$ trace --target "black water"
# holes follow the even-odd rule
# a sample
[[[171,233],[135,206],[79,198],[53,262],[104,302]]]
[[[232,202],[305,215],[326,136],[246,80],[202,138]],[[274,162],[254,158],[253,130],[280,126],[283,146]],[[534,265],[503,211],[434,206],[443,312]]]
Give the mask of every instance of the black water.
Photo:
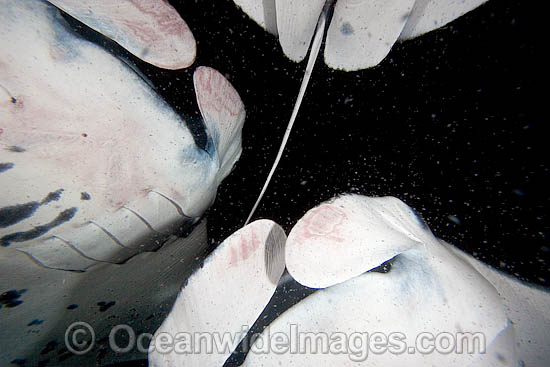
[[[539,26],[527,1],[492,1],[443,28],[414,40],[395,45],[388,57],[377,67],[359,72],[333,71],[318,60],[285,155],[255,218],[270,218],[283,226],[287,232],[307,210],[338,194],[350,192],[374,196],[394,195],[417,210],[425,219],[435,234],[480,259],[505,271],[540,285],[549,285],[549,207],[550,170],[542,110],[537,103],[544,72],[537,60],[542,58]],[[181,1],[176,4],[197,39],[198,55],[194,66],[209,65],[224,73],[239,92],[247,109],[243,138],[243,154],[234,171],[220,187],[216,201],[209,213],[209,236],[217,244],[243,225],[273,162],[292,109],[305,65],[296,64],[285,58],[276,39],[249,19],[229,0],[212,2]],[[146,75],[162,86],[158,90],[188,113],[194,108],[194,96],[189,84],[192,68],[166,77],[152,71]]]
[[[269,218],[280,224],[287,232],[307,210],[339,194],[350,192],[373,196],[394,195],[419,211],[435,234],[485,262],[527,281],[545,286],[549,286],[550,222],[548,215],[550,175],[542,110],[537,103],[543,70],[537,61],[542,58],[539,26],[527,1],[490,0],[487,4],[438,31],[395,46],[387,58],[376,68],[348,73],[329,69],[318,60],[285,155],[255,218]],[[162,95],[183,115],[191,117],[198,142],[204,141],[191,82],[194,68],[203,64],[216,68],[230,80],[243,99],[248,113],[243,135],[243,154],[234,171],[220,186],[215,204],[208,213],[209,235],[213,247],[242,226],[258,195],[276,154],[296,97],[305,65],[296,64],[285,58],[275,37],[269,35],[239,10],[231,0],[203,1],[171,1],[191,28],[197,41],[198,53],[196,63],[185,71],[165,72],[137,63]],[[284,291],[287,296],[302,292],[294,285]],[[140,361],[124,365],[147,365]]]

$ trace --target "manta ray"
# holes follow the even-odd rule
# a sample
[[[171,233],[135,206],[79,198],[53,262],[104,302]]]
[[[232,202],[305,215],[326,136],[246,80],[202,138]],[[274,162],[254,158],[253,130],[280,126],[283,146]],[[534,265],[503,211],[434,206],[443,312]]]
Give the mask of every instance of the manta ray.
[[[251,220],[267,189],[282,156],[295,122],[319,53],[324,42],[324,61],[329,67],[350,72],[373,67],[382,62],[396,42],[409,40],[444,26],[454,20],[483,4],[488,0],[315,0],[308,1],[293,0],[233,0],[237,5],[252,19],[268,32],[278,37],[283,52],[292,61],[301,62],[309,53],[303,79],[284,135],[279,150],[261,191],[244,225]]]
[[[421,217],[411,208],[395,197],[371,197],[349,194],[337,197],[310,210],[298,221],[287,237],[280,225],[265,219],[254,221],[228,237],[190,278],[181,291],[170,313],[154,336],[149,347],[149,366],[191,366],[222,365],[237,348],[248,353],[243,365],[258,366],[296,365],[301,366],[409,365],[414,366],[546,366],[549,359],[550,325],[550,295],[547,290],[527,284],[494,269],[447,243],[436,238]],[[417,338],[423,335],[435,338],[442,336],[456,342],[448,349],[423,349]],[[478,344],[456,346],[458,337],[477,336]],[[293,281],[302,285],[301,295],[293,296],[289,290]],[[250,328],[256,333],[250,338],[246,335]],[[402,338],[388,343],[392,335]],[[375,334],[381,339],[368,340]],[[216,282],[223,275],[224,283]]]
[[[205,148],[198,146],[185,118],[176,113],[155,91],[145,77],[128,62],[117,57],[103,47],[80,36],[65,20],[71,15],[81,22],[78,27],[89,27],[114,41],[144,61],[163,68],[176,69],[189,66],[195,58],[195,41],[187,25],[169,4],[155,1],[110,3],[99,1],[88,2],[27,0],[15,1],[1,0],[0,21],[0,323],[1,364],[74,363],[63,344],[63,332],[73,320],[98,322],[97,339],[104,337],[105,320],[116,317],[121,321],[133,319],[126,312],[133,309],[153,323],[160,317],[153,310],[169,304],[180,287],[184,274],[192,268],[195,258],[206,246],[205,223],[200,223],[185,240],[176,240],[173,234],[190,232],[213,201],[219,184],[231,171],[241,152],[241,132],[245,117],[244,106],[238,94],[220,72],[201,65],[193,73],[193,83],[207,138]],[[108,362],[104,354],[97,361]],[[151,291],[150,284],[155,284],[156,293]],[[163,269],[158,275],[153,269]]]

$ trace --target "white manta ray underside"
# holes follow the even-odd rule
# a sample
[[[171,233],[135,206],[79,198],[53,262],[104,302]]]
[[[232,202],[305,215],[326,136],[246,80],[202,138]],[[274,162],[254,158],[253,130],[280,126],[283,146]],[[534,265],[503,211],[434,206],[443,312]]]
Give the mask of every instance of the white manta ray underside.
[[[191,366],[222,365],[246,334],[247,328],[274,314],[281,314],[251,341],[243,347],[249,352],[243,365],[258,366],[357,366],[546,366],[550,358],[550,292],[531,286],[493,269],[450,245],[436,239],[427,226],[410,207],[394,197],[373,198],[356,195],[343,195],[310,210],[296,224],[287,238],[276,223],[266,220],[256,221],[236,232],[221,244],[189,280],[180,293],[172,310],[153,338],[149,355],[149,366]],[[281,313],[281,304],[269,302],[285,263],[290,276],[305,287],[321,288]],[[223,272],[228,282],[222,283],[211,281]],[[291,295],[282,292],[279,299],[284,304]],[[284,288],[291,277],[283,277],[279,285]],[[199,331],[206,331],[211,338],[206,341]],[[207,350],[208,342],[215,346]]]
[[[59,10],[48,2],[39,0],[0,1],[0,199],[0,323],[1,365],[24,360],[30,363],[62,363],[50,343],[60,349],[66,322],[79,313],[82,320],[104,318],[104,314],[96,315],[98,307],[135,302],[138,312],[149,312],[153,306],[172,300],[183,279],[182,274],[188,271],[206,244],[203,222],[179,250],[172,235],[193,225],[213,202],[219,184],[230,172],[241,153],[241,132],[245,117],[244,107],[238,93],[220,73],[208,67],[197,67],[193,76],[196,98],[206,128],[207,142],[205,149],[198,147],[185,121],[167,104],[137,72],[105,49],[75,33]],[[189,30],[174,8],[163,2],[145,1],[142,8],[130,1],[123,1],[111,10],[101,1],[89,1],[84,8],[75,1],[51,1],[67,12],[148,62],[171,69],[188,66],[195,58],[195,42]],[[156,271],[167,273],[165,287],[152,292],[149,286],[162,277]],[[67,316],[67,303],[80,305],[79,311]],[[161,249],[168,240],[172,244],[169,249]],[[142,279],[139,288],[135,279]]]

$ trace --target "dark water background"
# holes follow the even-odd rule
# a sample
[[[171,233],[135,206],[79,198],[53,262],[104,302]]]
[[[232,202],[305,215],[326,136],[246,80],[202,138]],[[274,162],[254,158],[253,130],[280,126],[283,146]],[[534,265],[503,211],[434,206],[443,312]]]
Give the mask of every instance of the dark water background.
[[[527,1],[492,0],[446,27],[413,40],[395,45],[388,57],[378,67],[358,72],[333,71],[318,60],[285,155],[255,218],[270,218],[289,230],[307,210],[339,194],[350,192],[374,196],[394,195],[420,212],[436,235],[490,264],[529,281],[547,286],[550,278],[548,264],[550,247],[547,237],[550,227],[548,216],[550,177],[547,142],[539,100],[542,78],[540,25]],[[243,139],[243,154],[234,171],[220,187],[215,204],[208,214],[210,239],[215,245],[242,226],[261,188],[276,154],[296,97],[305,65],[293,63],[284,56],[276,39],[262,30],[230,1],[186,1],[173,2],[192,30],[197,41],[198,55],[194,66],[183,72],[163,74],[153,70],[147,73],[165,97],[181,111],[195,113],[194,93],[190,85],[192,71],[199,65],[212,66],[225,74],[241,95],[247,110]]]
[[[550,168],[540,92],[543,78],[541,28],[529,1],[492,0],[448,26],[416,39],[395,45],[387,58],[378,66],[368,70],[347,73],[330,69],[319,59],[283,159],[255,217],[273,219],[288,232],[306,211],[336,195],[350,192],[373,196],[396,196],[420,212],[435,234],[485,262],[527,281],[545,286],[549,285],[550,245],[546,235],[550,232],[549,208]],[[185,71],[165,72],[142,65],[144,72],[176,110],[196,122],[199,116],[192,87],[192,71],[201,64],[214,67],[225,75],[238,91],[248,110],[243,134],[243,154],[234,171],[220,186],[216,202],[208,213],[209,237],[213,248],[244,224],[273,162],[293,107],[305,65],[293,63],[284,56],[276,38],[266,33],[235,6],[231,0],[201,1],[171,1],[191,28],[197,41],[198,53],[196,63]],[[200,124],[194,126],[199,141],[204,139]]]
[[[344,72],[330,69],[318,60],[284,157],[254,218],[269,218],[282,225],[287,233],[306,211],[339,194],[354,193],[372,196],[396,196],[419,211],[436,235],[491,265],[526,281],[548,287],[550,279],[550,245],[547,236],[550,231],[550,167],[548,155],[543,82],[547,74],[541,49],[547,44],[534,4],[526,0],[489,0],[486,4],[447,26],[411,41],[395,45],[386,59],[376,68],[355,72]],[[260,191],[275,157],[293,107],[306,63],[296,64],[285,57],[276,38],[266,33],[230,0],[170,0],[190,27],[197,41],[198,55],[193,67],[180,71],[163,71],[147,65],[104,40],[105,46],[137,65],[165,99],[189,121],[198,141],[204,143],[204,135],[192,85],[192,74],[196,67],[203,65],[214,67],[228,78],[239,93],[247,109],[247,117],[243,132],[243,153],[233,172],[220,186],[215,204],[207,213],[208,231],[212,249],[243,225]],[[146,360],[118,364],[122,366],[146,365]],[[91,39],[103,39],[93,32],[81,29]],[[280,297],[289,298],[301,289],[291,289]],[[233,358],[229,364],[237,365],[242,355]],[[83,28],[73,21],[72,26]]]

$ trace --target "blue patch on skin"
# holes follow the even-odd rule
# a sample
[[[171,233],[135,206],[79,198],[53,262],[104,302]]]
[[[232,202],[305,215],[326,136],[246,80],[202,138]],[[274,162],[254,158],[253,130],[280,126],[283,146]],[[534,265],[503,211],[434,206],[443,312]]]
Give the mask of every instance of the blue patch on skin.
[[[14,167],[14,163],[0,163],[0,173],[1,173],[13,168]]]
[[[349,36],[354,34],[354,30],[350,23],[348,22],[344,22],[346,23],[343,23],[340,29],[341,33],[346,36]]]
[[[35,319],[33,320],[29,323],[26,325],[29,326],[40,325],[45,321],[43,320]]]
[[[419,212],[417,212],[414,208],[410,207],[412,213],[420,227],[425,230],[429,230],[429,228],[427,224]]]
[[[63,56],[64,61],[70,61],[80,56],[79,48],[75,44],[75,39],[78,40],[78,37],[71,27],[63,17],[60,10],[52,6],[46,10],[50,13],[52,30],[54,31],[55,43],[49,46],[57,51],[58,56]]]
[[[18,306],[23,303],[23,301],[19,299],[23,293],[25,293],[27,289],[22,289],[18,291],[18,290],[13,289],[2,293],[0,295],[0,309],[4,306],[7,308],[12,308]]]
[[[187,116],[180,114],[183,121],[185,125],[189,130],[196,144],[200,149],[208,151],[212,148],[207,145],[214,143],[207,140],[211,140],[210,135],[206,130],[204,122],[201,118],[197,117],[193,117]]]

